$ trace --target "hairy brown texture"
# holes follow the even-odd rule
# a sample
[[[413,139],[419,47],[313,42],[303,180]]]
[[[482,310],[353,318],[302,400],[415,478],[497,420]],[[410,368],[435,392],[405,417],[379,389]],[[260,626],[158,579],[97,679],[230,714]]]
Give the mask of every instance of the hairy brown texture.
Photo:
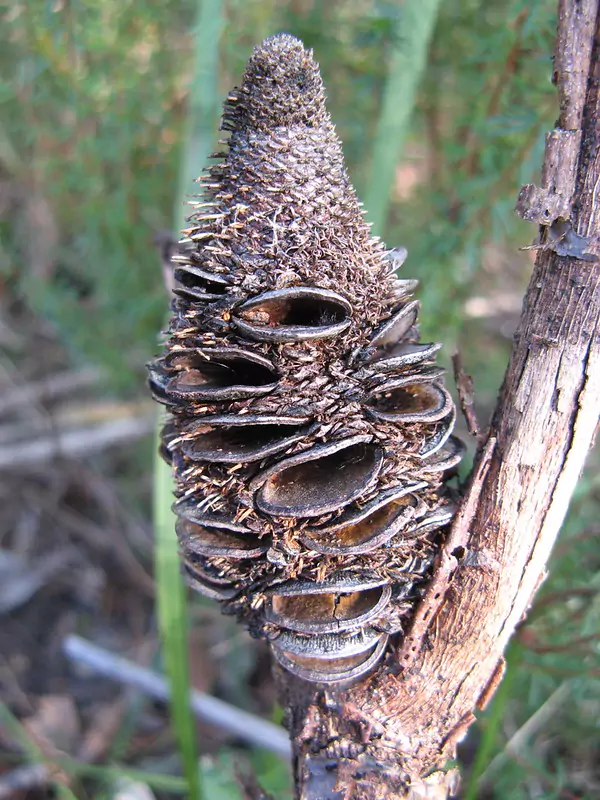
[[[418,344],[417,303],[409,298],[417,283],[395,278],[404,251],[388,251],[371,233],[344,166],[341,146],[326,110],[318,66],[297,38],[282,34],[264,41],[248,62],[241,85],[226,100],[222,128],[230,132],[226,150],[202,178],[203,194],[185,232],[187,252],[175,258],[177,286],[168,340],[163,355],[149,367],[153,395],[168,406],[173,418],[165,427],[163,453],[172,462],[177,480],[177,529],[191,586],[223,602],[227,611],[239,614],[256,635],[268,635],[280,664],[304,679],[326,684],[358,677],[376,664],[385,651],[388,635],[402,633],[427,580],[454,508],[442,479],[460,459],[461,444],[451,437],[455,411],[434,360],[439,345]]]

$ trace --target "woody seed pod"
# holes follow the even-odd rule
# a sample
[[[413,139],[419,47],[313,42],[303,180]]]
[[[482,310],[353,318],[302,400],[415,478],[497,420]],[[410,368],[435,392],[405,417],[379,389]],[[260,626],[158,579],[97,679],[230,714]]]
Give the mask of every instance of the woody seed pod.
[[[325,108],[323,88],[317,64],[296,38],[282,34],[265,40],[248,62],[241,85],[226,100],[222,126],[230,135],[219,161],[202,176],[203,200],[192,217],[176,260],[173,314],[164,353],[148,367],[153,396],[170,410],[161,451],[172,464],[177,482],[177,531],[189,585],[241,616],[254,635],[267,636],[279,665],[306,680],[328,684],[364,676],[384,656],[390,635],[402,636],[429,576],[454,508],[445,480],[462,455],[462,444],[451,435],[456,413],[434,359],[440,344],[420,344],[416,325],[420,303],[410,299],[417,283],[394,275],[407,254],[403,249],[388,251],[370,232],[344,167],[341,147]]]

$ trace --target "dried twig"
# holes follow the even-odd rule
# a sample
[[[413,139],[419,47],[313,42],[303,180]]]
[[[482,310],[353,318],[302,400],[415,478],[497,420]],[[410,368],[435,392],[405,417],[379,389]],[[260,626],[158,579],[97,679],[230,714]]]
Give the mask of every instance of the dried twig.
[[[69,394],[80,389],[97,384],[102,377],[102,373],[96,369],[88,369],[80,371],[70,372],[57,374],[36,382],[17,387],[8,392],[4,395],[0,404],[0,416],[33,404],[38,404],[44,400],[52,400],[62,395]]]
[[[129,580],[143,595],[154,597],[155,591],[154,581],[137,558],[127,536],[123,534],[117,520],[101,526],[74,510],[65,506],[57,506],[42,493],[26,491],[25,494],[32,508],[48,510],[59,526],[73,534],[75,538],[84,541],[93,552],[105,554],[110,553]]]
[[[75,458],[84,456],[145,436],[153,430],[154,418],[143,416],[135,418],[131,417],[113,420],[96,426],[76,430],[56,431],[55,435],[0,448],[0,469],[17,469],[34,465],[40,465],[61,457]]]
[[[482,433],[474,407],[474,390],[472,377],[465,372],[463,367],[462,360],[460,353],[456,352],[452,357],[455,382],[457,388],[459,403],[465,419],[469,433],[477,438],[478,442],[481,440]]]
[[[286,733],[282,728],[206,694],[193,690],[190,694],[190,706],[197,717],[229,733],[238,738],[256,746],[264,747],[285,758],[290,758],[290,744]],[[164,701],[168,700],[169,691],[165,680],[154,672],[139,666],[124,658],[113,654],[73,634],[65,639],[63,647],[65,654],[70,660],[86,666],[99,674],[124,684],[138,688],[155,698]]]
[[[10,800],[15,797],[18,793],[41,786],[49,782],[51,778],[49,769],[47,765],[42,763],[34,763],[18,767],[0,776],[0,800]]]

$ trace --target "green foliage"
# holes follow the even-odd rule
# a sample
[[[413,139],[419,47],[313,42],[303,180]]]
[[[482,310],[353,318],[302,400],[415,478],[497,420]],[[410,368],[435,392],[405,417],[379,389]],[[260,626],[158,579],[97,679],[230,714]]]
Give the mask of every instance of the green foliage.
[[[195,66],[193,80],[189,88],[189,109],[184,141],[185,147],[180,166],[179,191],[175,201],[174,227],[177,232],[185,226],[186,211],[185,201],[189,195],[195,194],[193,182],[206,166],[213,147],[220,110],[220,98],[218,88],[220,38],[223,26],[221,0],[199,0],[197,22],[193,32],[195,44],[194,51],[194,62]]]
[[[223,753],[217,758],[203,758],[201,763],[202,769],[202,780],[204,795],[212,800],[243,800],[242,794],[236,778],[234,760],[231,754]]]
[[[98,3],[54,4],[36,0],[13,4],[4,21],[3,74],[9,78],[1,93],[5,138],[16,157],[2,167],[19,190],[18,219],[3,230],[10,277],[17,278],[28,301],[57,325],[74,354],[107,364],[116,384],[126,385],[138,380],[161,322],[164,297],[152,241],[155,231],[170,227],[181,143],[189,69],[194,5],[108,0]]]
[[[541,164],[545,132],[551,127],[556,110],[556,93],[550,82],[555,24],[554,5],[546,0],[531,3],[518,0],[510,2],[443,2],[430,51],[430,59],[418,101],[412,153],[405,162],[415,168],[420,179],[414,192],[395,206],[390,229],[409,248],[411,269],[422,279],[427,300],[434,313],[424,317],[424,330],[448,340],[457,334],[463,316],[460,301],[469,295],[480,271],[488,269],[489,249],[509,249],[517,262],[517,247],[529,244],[535,232],[516,218],[513,208],[521,184],[533,180]],[[524,272],[528,262],[521,258]]]
[[[292,796],[291,785],[290,765],[284,764],[279,757],[268,751],[262,749],[258,749],[251,752],[249,760],[251,765],[256,775],[261,787],[268,793],[277,800],[291,800]]]

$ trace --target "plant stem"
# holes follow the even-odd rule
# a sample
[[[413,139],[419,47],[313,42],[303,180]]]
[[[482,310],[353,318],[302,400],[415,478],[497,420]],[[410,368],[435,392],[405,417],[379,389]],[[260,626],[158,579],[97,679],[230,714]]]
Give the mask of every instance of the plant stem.
[[[416,89],[425,66],[428,48],[441,0],[405,0],[398,13],[388,75],[384,87],[380,113],[374,139],[370,179],[365,195],[365,203],[376,234],[382,235],[384,231],[397,164],[407,132],[413,109]]]

